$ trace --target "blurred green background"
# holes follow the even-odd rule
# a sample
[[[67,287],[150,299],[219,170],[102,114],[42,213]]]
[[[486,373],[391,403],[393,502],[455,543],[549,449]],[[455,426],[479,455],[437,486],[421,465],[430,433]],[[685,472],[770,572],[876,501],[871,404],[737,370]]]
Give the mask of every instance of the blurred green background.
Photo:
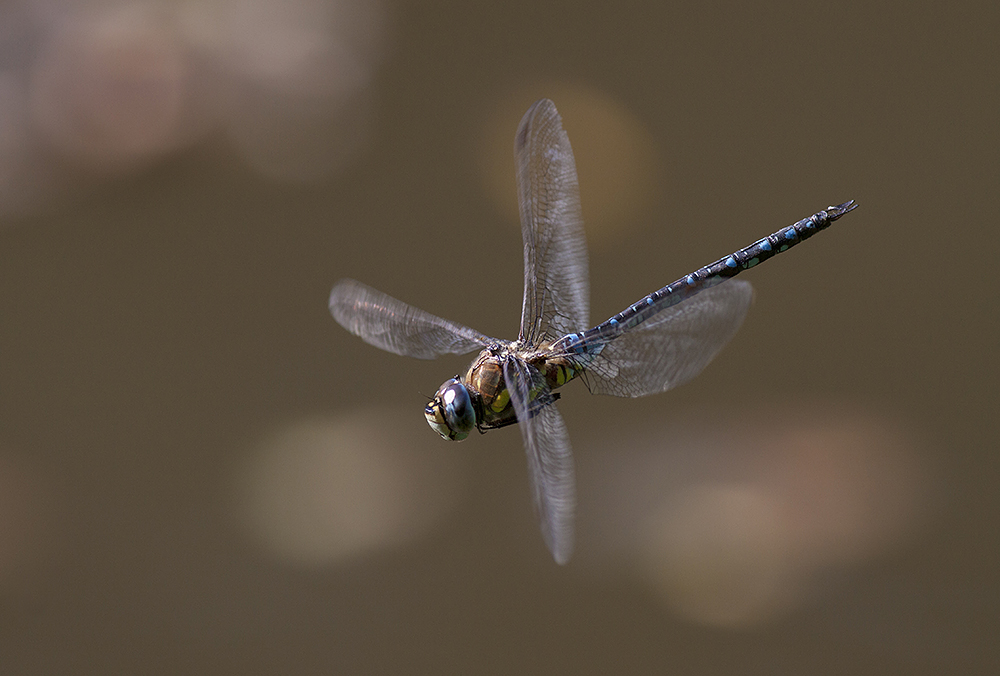
[[[998,246],[998,8],[994,2],[507,3],[228,0],[133,3],[40,1],[6,4],[0,14],[0,671],[7,674],[731,674],[997,674],[1000,467],[997,425],[998,286],[990,258]],[[856,198],[861,208],[796,250],[744,275],[756,288],[755,304],[737,337],[698,379],[676,391],[635,401],[591,396],[580,382],[567,386],[560,404],[576,453],[579,504],[577,553],[566,568],[552,563],[532,513],[520,435],[510,428],[449,445],[427,428],[420,409],[443,380],[468,366],[465,356],[424,363],[380,352],[341,330],[325,308],[329,290],[340,277],[354,277],[418,307],[500,337],[515,338],[523,277],[511,147],[522,112],[541,96],[555,100],[575,150],[590,252],[593,320],[601,321],[654,289],[826,206]]]

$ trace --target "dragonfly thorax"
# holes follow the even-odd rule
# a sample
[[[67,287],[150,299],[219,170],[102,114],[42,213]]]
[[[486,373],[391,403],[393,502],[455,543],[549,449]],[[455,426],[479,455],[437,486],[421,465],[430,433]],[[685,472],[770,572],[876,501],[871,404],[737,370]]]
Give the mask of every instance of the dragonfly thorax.
[[[448,380],[441,386],[431,401],[425,408],[424,413],[429,425],[445,439],[459,441],[465,439],[476,425],[476,413],[468,389],[456,376]]]

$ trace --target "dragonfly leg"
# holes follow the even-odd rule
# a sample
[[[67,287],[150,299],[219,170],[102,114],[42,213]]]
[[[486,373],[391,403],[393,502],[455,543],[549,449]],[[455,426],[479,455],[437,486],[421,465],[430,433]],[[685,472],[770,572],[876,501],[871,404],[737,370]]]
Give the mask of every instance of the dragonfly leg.
[[[532,401],[529,411],[531,417],[533,417],[545,407],[555,402],[561,397],[561,393],[555,392],[551,392],[546,395],[538,398]],[[477,425],[477,428],[481,434],[485,434],[487,430],[493,429],[497,429],[518,423],[518,419],[513,415],[509,416],[491,423]]]

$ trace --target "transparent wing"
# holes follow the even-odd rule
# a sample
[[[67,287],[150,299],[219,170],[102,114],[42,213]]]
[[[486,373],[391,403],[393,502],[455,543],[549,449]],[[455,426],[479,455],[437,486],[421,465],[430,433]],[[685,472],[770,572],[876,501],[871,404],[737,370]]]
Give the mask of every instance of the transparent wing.
[[[368,343],[395,354],[423,359],[430,359],[446,353],[463,354],[477,350],[494,341],[488,337],[467,327],[435,316],[406,304],[355,280],[343,279],[334,286],[329,299],[330,312],[339,324]]]
[[[592,393],[629,397],[636,397],[665,391],[687,382],[701,372],[736,332],[744,319],[752,299],[752,286],[744,281],[727,280],[657,314],[635,328],[608,342],[598,356],[586,366],[584,379]]]
[[[536,369],[516,358],[510,357],[504,362],[504,377],[518,420],[527,454],[529,474],[536,513],[539,519],[543,538],[557,563],[564,564],[570,559],[573,547],[573,524],[575,505],[575,484],[573,463],[569,439],[565,426],[543,377]],[[532,402],[531,391],[540,392]]]
[[[589,328],[589,298],[587,254],[581,214],[578,184],[574,158],[567,134],[563,130],[559,114],[551,100],[543,99],[533,104],[521,121],[515,140],[515,156],[524,252],[525,283],[519,339],[536,345],[543,340],[554,340],[564,335]]]

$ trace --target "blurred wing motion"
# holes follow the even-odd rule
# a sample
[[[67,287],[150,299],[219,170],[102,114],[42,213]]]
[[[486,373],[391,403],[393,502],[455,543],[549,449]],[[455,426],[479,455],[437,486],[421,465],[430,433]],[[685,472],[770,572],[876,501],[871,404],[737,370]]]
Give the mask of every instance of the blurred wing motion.
[[[423,359],[431,359],[444,354],[463,354],[478,350],[496,341],[470,328],[438,317],[406,304],[355,280],[343,279],[335,285],[330,295],[329,306],[332,315],[341,326],[370,344],[395,354]]]
[[[729,280],[705,290],[679,304],[664,309],[640,324],[608,340],[593,359],[586,364],[584,379],[591,393],[630,397],[637,397],[666,391],[687,382],[699,374],[734,335],[744,320],[752,299],[752,285],[743,281]]]
[[[527,455],[530,482],[536,513],[539,519],[543,538],[557,563],[565,564],[572,555],[575,500],[574,468],[568,434],[564,422],[555,405],[555,399],[540,372],[522,360],[515,357],[508,357],[504,363],[504,378],[520,427]]]
[[[553,103],[546,98],[533,104],[521,121],[515,139],[516,172],[524,250],[524,292],[519,339],[534,346],[589,327],[589,283],[586,246],[582,222],[578,184],[574,158],[567,134],[562,128],[561,119]]]

